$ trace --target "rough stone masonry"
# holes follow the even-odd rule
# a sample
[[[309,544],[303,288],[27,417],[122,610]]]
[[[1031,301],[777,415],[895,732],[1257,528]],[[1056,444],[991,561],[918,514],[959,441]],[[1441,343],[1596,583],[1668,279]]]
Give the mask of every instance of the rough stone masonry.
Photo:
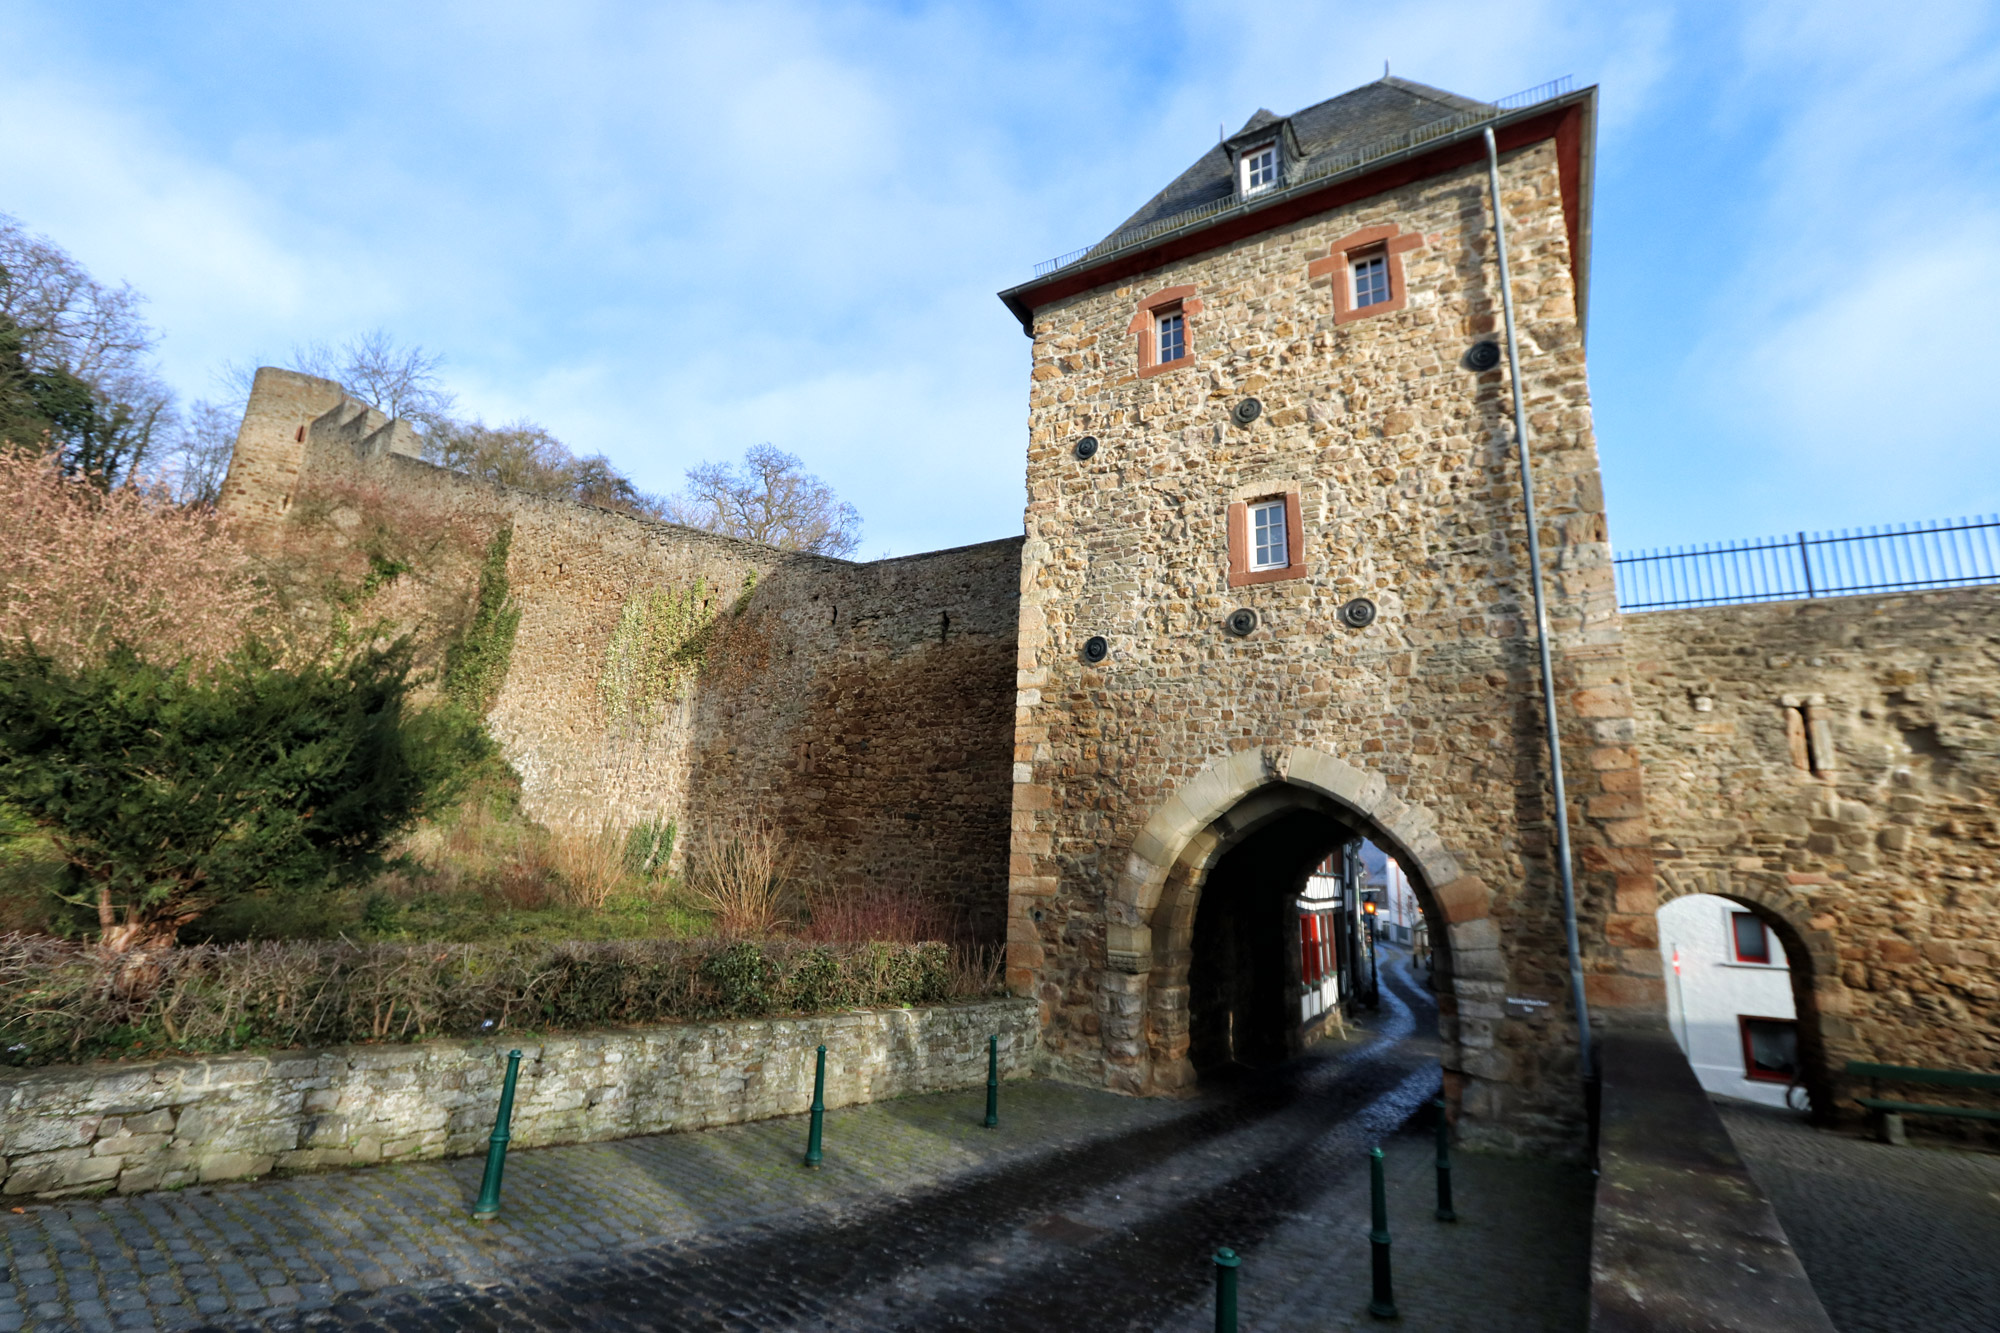
[[[1990,1068],[1994,1060],[1996,590],[1622,617],[1616,603],[1585,361],[1594,88],[1508,112],[1388,78],[1285,119],[1262,112],[1141,212],[1150,223],[1003,295],[1031,336],[1025,537],[869,565],[803,556],[479,483],[414,460],[414,437],[318,379],[260,371],[222,500],[225,513],[271,534],[315,491],[376,491],[515,532],[508,566],[523,612],[511,669],[490,716],[537,816],[557,822],[775,820],[810,854],[810,872],[841,884],[885,883],[951,897],[1008,950],[1010,985],[1034,1001],[1055,1073],[1135,1093],[1175,1093],[1192,1080],[1190,972],[1204,966],[1199,918],[1211,872],[1278,835],[1371,836],[1409,872],[1439,945],[1448,1091],[1465,1134],[1490,1143],[1575,1151],[1583,1115],[1557,885],[1508,368],[1475,359],[1501,320],[1481,129],[1496,128],[1537,486],[1589,995],[1599,1022],[1645,1021],[1663,1002],[1653,918],[1661,892],[1724,892],[1771,918],[1800,966],[1808,1054],[1823,1091],[1846,1057]],[[700,581],[727,631],[671,709],[637,729],[605,714],[601,685],[622,615],[641,594],[684,595]],[[1283,507],[1286,564],[1255,569],[1244,516],[1263,502]],[[1244,163],[1268,146],[1286,173],[1265,194],[1245,194]],[[1366,624],[1343,615],[1360,598],[1378,613]]]
[[[305,1170],[464,1155],[481,1151],[491,1130],[508,1041],[447,1041],[0,1072],[0,1195],[50,1197],[114,1190],[121,1194]],[[514,1147],[584,1142],[694,1129],[802,1113],[811,1105],[816,1046],[828,1048],[828,1107],[980,1085],[987,1078],[989,1034],[997,1038],[1003,1078],[1027,1072],[1038,1041],[1033,1007],[1021,999],[993,999],[912,1009],[882,1008],[804,1018],[686,1023],[526,1042],[511,1132]]]

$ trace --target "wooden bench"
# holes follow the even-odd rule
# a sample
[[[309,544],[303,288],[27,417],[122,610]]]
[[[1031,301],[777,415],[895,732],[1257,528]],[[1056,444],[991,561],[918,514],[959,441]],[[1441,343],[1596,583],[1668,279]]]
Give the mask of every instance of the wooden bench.
[[[1849,1061],[1845,1070],[1849,1076],[1870,1079],[1872,1092],[1879,1092],[1879,1083],[1886,1082],[1917,1084],[2000,1093],[2000,1075]],[[1871,1096],[1856,1099],[1875,1115],[1878,1138],[1887,1143],[1903,1144],[1906,1140],[1901,1117],[1907,1114],[1934,1115],[2000,1122],[2000,1109],[1927,1104]]]

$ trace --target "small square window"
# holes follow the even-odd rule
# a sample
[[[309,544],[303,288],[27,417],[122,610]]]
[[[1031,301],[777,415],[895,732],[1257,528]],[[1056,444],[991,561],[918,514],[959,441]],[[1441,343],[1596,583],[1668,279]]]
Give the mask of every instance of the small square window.
[[[1771,959],[1767,930],[1763,923],[1755,914],[1747,912],[1731,912],[1732,945],[1736,961],[1746,963],[1770,963]]]
[[[1380,253],[1353,261],[1354,306],[1357,310],[1370,306],[1388,302],[1391,296],[1386,257]]]
[[[1184,314],[1177,308],[1158,314],[1157,319],[1157,364],[1163,365],[1186,357],[1186,335]]]
[[[1269,188],[1277,182],[1277,153],[1275,145],[1266,145],[1247,153],[1242,157],[1243,179],[1243,192],[1248,195]]]
[[[1250,505],[1252,552],[1251,570],[1285,569],[1289,564],[1285,502],[1280,499]]]
[[[1739,1015],[1746,1076],[1752,1080],[1790,1083],[1798,1074],[1796,1021]]]

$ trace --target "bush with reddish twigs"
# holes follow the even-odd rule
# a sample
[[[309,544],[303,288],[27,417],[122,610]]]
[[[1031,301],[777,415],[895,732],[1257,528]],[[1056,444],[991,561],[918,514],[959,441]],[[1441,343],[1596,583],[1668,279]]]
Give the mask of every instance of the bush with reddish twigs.
[[[30,641],[38,652],[69,668],[100,659],[119,641],[142,646],[154,660],[212,666],[240,646],[249,632],[270,625],[276,604],[255,573],[245,550],[225,522],[206,510],[178,508],[152,493],[126,486],[106,492],[87,480],[66,476],[51,457],[0,447],[0,622],[0,643],[13,648]]]

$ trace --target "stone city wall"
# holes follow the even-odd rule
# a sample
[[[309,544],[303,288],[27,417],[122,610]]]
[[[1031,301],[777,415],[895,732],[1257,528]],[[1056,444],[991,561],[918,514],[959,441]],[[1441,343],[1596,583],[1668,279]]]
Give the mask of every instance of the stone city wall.
[[[2000,587],[1943,591],[1832,598],[1634,614],[1625,618],[1662,896],[1712,892],[1758,908],[1778,931],[1802,983],[1801,1037],[1823,1041],[1825,1065],[1836,1073],[1848,1060],[2000,1072],[2000,630]],[[1939,1100],[1930,1088],[1911,1099]]]
[[[795,553],[475,480],[412,458],[418,443],[407,427],[345,398],[337,385],[282,370],[260,370],[221,503],[256,534],[276,533],[305,495],[372,496],[493,531],[512,526],[508,574],[521,615],[507,675],[488,722],[523,781],[526,808],[537,819],[588,830],[658,818],[679,826],[682,846],[705,829],[765,819],[787,831],[807,873],[829,884],[880,883],[949,897],[995,939],[1003,916],[1012,732],[1010,705],[1019,539],[866,564]],[[714,630],[688,683],[660,696],[657,658],[634,628],[653,608],[691,598]]]
[[[490,1039],[0,1071],[0,1195],[38,1197],[112,1191],[126,1193],[284,1172],[480,1153],[493,1126],[509,1043]],[[833,1106],[985,1085],[988,1035],[997,1034],[1003,1078],[1028,1074],[1038,1045],[1035,1007],[1027,1000],[1007,998],[914,1009],[873,1009],[812,1017],[673,1025],[525,1042],[511,1133],[516,1149],[687,1130],[805,1112],[811,1104],[816,1046],[828,1047],[826,1104]]]
[[[1434,919],[1448,921],[1453,993],[1446,996],[1447,1084],[1464,1102],[1467,1131],[1497,1143],[1577,1142],[1580,1108],[1548,810],[1523,523],[1504,368],[1478,375],[1461,358],[1501,320],[1483,165],[1456,169],[1035,310],[1027,536],[1023,569],[1009,978],[1042,1001],[1053,1058],[1079,1073],[1138,1090],[1185,1080],[1189,900],[1174,864],[1258,784],[1307,785],[1330,795],[1403,860]],[[1652,944],[1653,876],[1554,143],[1544,140],[1502,157],[1576,841],[1588,982],[1597,1005],[1658,1005],[1662,989]],[[1231,587],[1225,530],[1228,504],[1289,491],[1299,496],[1305,577]],[[1394,236],[1407,284],[1403,309],[1339,320],[1325,263],[1340,240],[1375,227]],[[1145,300],[1183,287],[1191,364],[1143,372],[1134,346]],[[1360,595],[1376,601],[1380,617],[1365,629],[1346,628],[1336,611]],[[1234,608],[1253,608],[1261,627],[1243,639],[1224,631]],[[1093,666],[1081,654],[1090,635],[1109,638],[1110,659]],[[1264,412],[1246,427],[1230,416],[1243,397],[1260,398]],[[1102,446],[1082,462],[1073,445],[1088,433]]]

